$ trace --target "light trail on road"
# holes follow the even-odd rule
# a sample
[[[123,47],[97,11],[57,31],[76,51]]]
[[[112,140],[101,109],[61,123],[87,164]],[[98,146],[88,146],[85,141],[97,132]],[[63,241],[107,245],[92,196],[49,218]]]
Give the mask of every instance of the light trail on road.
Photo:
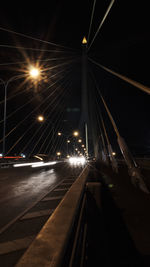
[[[64,172],[64,166],[63,168],[59,166],[59,171],[52,166],[44,166],[48,169],[30,168],[31,167],[21,168],[1,169],[0,182],[0,214],[2,214],[0,222],[0,229],[3,227],[25,210],[30,207],[34,203],[38,201],[43,195],[51,191],[58,184],[64,179],[71,175],[72,169],[68,167],[66,172]],[[79,173],[79,169],[77,172]]]

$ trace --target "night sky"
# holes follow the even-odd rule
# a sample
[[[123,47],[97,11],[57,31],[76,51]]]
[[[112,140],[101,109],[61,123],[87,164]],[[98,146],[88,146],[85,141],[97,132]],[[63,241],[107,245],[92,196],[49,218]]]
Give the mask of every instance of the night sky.
[[[57,61],[44,63],[44,68],[47,69],[55,64],[60,64],[71,61],[68,65],[58,68],[59,76],[48,79],[57,72],[55,69],[50,72],[45,76],[43,81],[33,88],[33,84],[27,83],[20,85],[23,81],[18,80],[10,84],[8,97],[10,97],[21,89],[22,90],[27,90],[9,101],[7,113],[9,115],[26,102],[33,98],[33,101],[20,110],[7,120],[7,127],[6,132],[8,132],[30,112],[43,101],[48,97],[47,92],[42,90],[50,84],[60,78],[64,84],[59,83],[60,89],[53,94],[54,87],[48,91],[57,97],[58,92],[62,97],[65,93],[63,105],[63,97],[58,98],[56,109],[53,102],[43,114],[48,118],[44,128],[50,119],[58,129],[61,128],[68,133],[78,126],[80,120],[81,100],[81,72],[82,38],[88,34],[93,3],[91,0],[78,0],[74,1],[62,0],[36,2],[32,5],[24,1],[9,3],[8,9],[8,2],[1,7],[0,27],[25,34],[26,35],[49,42],[53,42],[69,48],[68,49],[56,47],[51,45],[0,30],[1,39],[0,44],[20,47],[27,47],[44,50],[53,49],[51,53],[36,51],[0,47],[0,78],[6,80],[15,75],[22,74],[21,68],[24,69],[25,63],[21,64],[16,64],[29,59],[35,63],[37,59],[41,59],[57,58]],[[99,33],[89,51],[88,56],[103,65],[117,72],[146,85],[150,86],[149,64],[150,60],[150,33],[149,29],[150,23],[148,1],[117,0],[114,4]],[[113,76],[100,68],[95,66],[90,61],[89,66],[93,71],[103,95],[112,113],[121,134],[134,154],[150,155],[150,125],[149,121],[150,113],[150,100],[149,95]],[[44,102],[22,125],[7,138],[7,152],[29,126],[36,120],[36,116],[47,106]],[[97,0],[95,8],[89,43],[91,42],[100,22],[103,17],[110,2],[105,0],[99,1]],[[17,153],[21,150],[39,126],[36,122],[32,129],[18,143],[10,153]],[[109,135],[112,140],[113,149],[117,151],[116,138],[103,107],[101,108]],[[31,145],[24,152],[29,153],[30,149],[34,147],[35,141],[31,141]],[[43,137],[37,146],[37,152],[45,138],[43,134]],[[4,98],[4,91],[1,85],[1,102]],[[3,118],[3,103],[1,103],[1,121]],[[36,141],[40,138],[43,127],[36,137]],[[16,63],[12,65],[1,65],[9,62]],[[58,54],[55,49],[64,51]],[[3,128],[1,122],[1,139]],[[65,79],[63,76],[62,67],[65,73]],[[90,90],[94,92],[93,85]],[[47,128],[48,133],[52,128]],[[64,116],[62,109],[64,104]],[[62,88],[67,87],[66,91]]]

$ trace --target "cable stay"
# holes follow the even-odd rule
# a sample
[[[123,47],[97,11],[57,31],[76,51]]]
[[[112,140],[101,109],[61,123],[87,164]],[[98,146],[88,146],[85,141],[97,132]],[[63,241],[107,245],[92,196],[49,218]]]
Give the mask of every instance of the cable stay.
[[[134,185],[138,185],[142,191],[143,191],[148,194],[150,193],[145,183],[140,170],[137,165],[135,160],[132,155],[125,141],[121,136],[119,132],[115,122],[109,109],[102,95],[94,77],[95,87],[96,87],[102,101],[104,105],[106,111],[111,122],[115,132],[117,136],[117,141],[120,149],[128,168],[129,175],[131,176],[131,180]]]
[[[150,87],[144,85],[123,75],[116,72],[102,65],[94,60],[90,58],[89,59],[90,61],[106,71],[117,77],[131,85],[132,85],[137,88],[148,94],[150,94]]]
[[[98,126],[100,134],[99,138],[100,138],[102,142],[101,146],[102,148],[101,154],[102,162],[103,160],[108,167],[109,164],[109,157],[106,147],[104,137],[102,130],[100,119],[100,114],[101,114],[98,103],[97,98],[95,99],[96,111],[97,109],[96,116],[98,124]]]
[[[42,138],[46,131],[49,126],[51,126],[51,123],[49,123],[44,130],[37,141],[32,150],[31,152],[30,150],[30,154],[28,156],[30,157],[33,152]],[[59,103],[58,102],[58,104],[59,104]],[[59,115],[59,117],[60,117],[60,116]]]
[[[34,99],[34,97],[33,97],[23,105],[21,106],[9,115],[8,114],[7,119],[11,117],[13,115],[18,111],[24,107],[28,104],[32,102]],[[65,62],[65,63],[57,65],[52,67],[51,70],[53,68],[60,67],[60,66],[69,64],[71,62]],[[54,85],[55,85],[55,83],[59,82],[57,81],[55,82],[49,86],[45,89],[42,91],[45,92],[51,87]],[[5,120],[1,120],[0,123],[1,123]],[[52,77],[53,76],[49,77],[52,78]],[[45,102],[47,100],[46,98]]]
[[[30,91],[28,90],[25,88],[25,89],[20,91],[15,94],[11,95],[12,96],[7,97],[7,101],[8,101],[15,97],[20,95],[21,94],[25,93],[26,91],[26,93]],[[51,79],[58,75],[59,74],[65,71],[64,70],[64,69],[60,71],[52,75],[51,75],[49,79]],[[3,99],[0,103],[1,104],[5,103],[4,102],[4,101]],[[46,89],[45,88],[43,92],[45,92]],[[0,122],[1,123],[3,120],[0,121]]]
[[[97,0],[94,0],[93,5],[91,16],[89,30],[88,32],[87,43],[89,43],[89,40],[92,26],[93,18],[95,9],[96,1]]]
[[[88,52],[89,50],[90,49],[92,45],[100,30],[104,22],[112,7],[115,1],[116,0],[112,0],[110,3],[110,5],[109,5],[105,14],[101,22],[100,23],[98,28],[90,44],[87,49]]]
[[[70,58],[68,57],[62,57],[64,58],[59,57],[55,58],[43,59],[38,59],[38,58],[33,60],[40,62],[46,62],[44,63],[52,61],[57,61],[58,60],[59,61],[68,59],[66,60],[71,59],[72,59],[73,56],[70,56]],[[0,63],[0,66],[7,66],[14,65],[27,64],[27,61],[22,61],[18,62],[12,62]]]
[[[30,101],[28,101],[24,104],[18,108],[6,117],[6,119],[8,119],[12,116],[17,112],[27,105],[28,104],[30,103],[35,99],[34,96],[33,97],[28,100]],[[53,83],[43,90],[44,93],[53,86],[57,84],[62,78],[64,78],[63,76],[60,80]],[[41,105],[42,104],[46,101],[48,100],[46,99],[44,99],[44,102],[40,103],[40,107]],[[2,119],[0,122],[1,123],[5,120]],[[56,89],[52,92],[54,93]]]
[[[52,104],[56,99],[60,100],[60,97],[58,93],[55,98],[53,98],[52,102],[49,103],[47,107],[43,110],[43,112],[44,114],[46,110],[50,107],[51,107]],[[14,146],[18,144],[18,143],[24,136],[27,132],[28,130],[25,132],[26,133],[22,135],[12,147],[7,153],[8,154],[14,147]],[[55,109],[59,104],[58,102],[55,106],[52,107],[54,108],[51,108],[51,112],[50,112],[48,117],[46,118],[48,119],[50,115]],[[43,125],[40,125],[42,126],[37,129],[39,130],[37,130],[29,141],[30,144],[30,142],[40,129]],[[65,93],[65,90],[63,94],[61,94],[61,98],[64,97]],[[33,125],[35,122],[31,125],[33,126]],[[60,91],[59,92],[60,94]]]
[[[39,107],[43,104],[45,100],[44,100],[34,109],[20,122],[8,133],[6,134],[5,138],[6,138],[15,130],[27,119],[31,116],[31,113],[32,115],[34,111],[35,113],[36,109],[37,111]],[[54,92],[52,92],[48,97],[46,100],[54,94]],[[0,141],[0,144],[3,140],[3,137]],[[54,82],[57,83],[57,82],[58,81]]]
[[[44,43],[50,45],[65,49],[70,50],[75,50],[75,49],[61,45],[51,42],[45,40],[41,40],[41,39],[30,36],[22,33],[11,30],[0,26],[0,30],[3,31],[15,34],[16,35],[20,36],[33,40]]]
[[[63,118],[65,111],[64,109],[66,108],[63,106],[62,107],[60,114],[58,112],[59,116],[59,117],[56,123],[55,124],[55,132],[53,132],[53,128],[50,129],[52,130],[47,133],[49,134],[46,134],[46,138],[44,138],[44,141],[40,147],[39,151],[38,149],[38,154],[40,154],[42,150],[45,145],[46,141],[48,140],[50,135],[52,135],[49,141],[49,142],[53,142],[51,141],[56,142],[54,141],[54,137],[53,135],[57,132],[57,128],[59,128],[60,123],[62,118]],[[43,153],[46,154],[45,152],[47,148],[47,145],[45,150],[43,150]],[[39,142],[41,138],[38,140],[37,146]],[[51,127],[51,122],[49,126]],[[56,140],[56,137],[55,138]]]
[[[20,46],[16,46],[5,44],[0,44],[0,47],[5,48],[14,49],[23,50],[38,51],[42,52],[46,52],[55,53],[53,52],[58,53],[75,53],[75,50],[74,52],[72,51],[56,50],[44,49],[39,48],[25,47]]]
[[[6,154],[6,155],[10,153],[12,150],[20,141],[27,133],[34,125],[36,122],[33,122],[29,127],[23,134],[22,136],[18,138],[18,139],[15,143],[14,145],[13,143],[13,145]],[[41,138],[47,129],[47,127],[50,125],[47,125],[47,126],[42,133]],[[60,104],[58,103],[54,106],[53,110]],[[41,125],[38,129],[38,131],[42,128],[43,124],[41,124]],[[46,120],[48,120],[49,116],[50,118],[51,113],[49,113],[49,115]],[[50,104],[52,103],[49,103],[49,108],[51,105]],[[35,137],[35,133],[34,135],[31,137]],[[34,139],[32,138],[29,140],[32,141],[31,139]],[[59,97],[58,95],[57,98]],[[52,108],[51,111],[52,113]]]

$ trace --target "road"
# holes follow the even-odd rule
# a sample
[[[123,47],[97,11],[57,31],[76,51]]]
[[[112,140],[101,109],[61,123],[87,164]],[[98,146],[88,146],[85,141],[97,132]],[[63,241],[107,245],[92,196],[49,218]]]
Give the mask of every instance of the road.
[[[46,169],[34,170],[30,168],[20,168],[0,169],[0,212],[1,216],[0,225],[0,229],[6,225],[21,213],[30,207],[40,199],[45,194],[53,189],[62,179],[66,178],[74,172],[74,173],[78,174],[80,170],[77,170],[66,167],[62,167],[60,164],[59,166]]]
[[[95,234],[96,240],[92,237],[95,243],[90,248],[94,247],[94,251],[91,249],[90,253],[92,263],[87,266],[92,266],[93,262],[93,257],[101,262],[100,254],[100,244],[104,250],[105,259],[109,258],[111,262],[110,267],[117,262],[119,267],[126,263],[132,263],[125,266],[136,266],[135,263],[141,266],[149,266],[150,260],[150,217],[149,213],[150,199],[150,195],[143,192],[138,188],[132,185],[130,177],[128,176],[127,169],[124,165],[119,167],[119,174],[113,173],[111,167],[110,169],[98,162],[93,170],[89,175],[89,179],[103,182],[108,186],[102,186],[101,195],[102,210],[100,224],[98,223],[96,228],[94,216],[91,216],[93,222],[92,235],[95,228]],[[0,243],[0,261],[3,265],[8,267],[15,266],[15,264],[23,254],[31,242],[35,237],[50,215],[44,214],[45,217],[38,217],[40,212],[47,212],[55,209],[59,202],[53,200],[62,198],[68,188],[73,177],[77,177],[81,171],[81,168],[71,168],[64,164],[59,164],[54,168],[35,170],[29,168],[17,169],[0,169],[0,211],[1,217],[0,226],[0,230],[6,225],[27,209],[30,208],[37,202],[39,203],[35,206],[8,229],[8,231],[2,233]],[[148,188],[150,188],[150,182],[149,177],[150,171],[144,169],[143,174]],[[37,201],[45,195],[46,195],[42,201]],[[142,265],[138,262],[142,260]]]

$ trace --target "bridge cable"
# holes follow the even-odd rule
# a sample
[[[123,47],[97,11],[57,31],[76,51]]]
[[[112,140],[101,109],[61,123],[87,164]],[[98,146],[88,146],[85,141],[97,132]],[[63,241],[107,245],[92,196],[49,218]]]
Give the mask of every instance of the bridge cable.
[[[35,99],[33,96],[31,99],[21,106],[14,111],[9,114],[6,118],[7,119],[8,119],[22,108],[33,101]],[[45,90],[42,91],[45,92],[50,88],[55,85],[58,81],[55,82],[47,87]],[[41,102],[36,108],[37,110],[37,107],[42,106],[40,105],[44,103],[42,102],[45,102],[47,99],[48,98],[44,99],[44,101]],[[5,120],[2,119],[0,122],[1,123]],[[1,139],[0,141],[1,143]]]
[[[137,166],[136,162],[129,149],[126,143],[122,137],[121,137],[119,132],[117,128],[113,118],[110,112],[106,103],[103,98],[101,93],[98,89],[96,81],[95,80],[95,84],[98,92],[101,98],[108,115],[116,133],[117,137],[117,141],[122,154],[126,163],[128,167],[128,171],[130,176],[131,176],[131,180],[134,185],[138,185],[141,190],[146,193],[149,194],[150,192],[145,183],[142,175],[140,170]],[[109,150],[111,153],[111,146]]]
[[[24,150],[27,146],[32,141],[35,136],[39,131],[43,125],[42,123],[41,125],[35,132],[33,136],[32,134],[32,136],[27,144],[23,149]],[[53,98],[52,102],[49,103],[45,110],[44,109],[44,113],[46,109],[47,110],[50,106],[51,107],[52,103],[57,99],[57,100],[60,99],[59,93],[55,98]],[[56,103],[54,107],[54,104],[52,109],[51,109],[51,113],[49,113],[49,116],[45,119],[47,120],[50,116],[50,115],[55,109],[58,105],[58,103]],[[21,140],[24,136],[24,134],[19,138],[19,141],[21,137]],[[33,125],[33,124],[36,122],[32,123],[32,127]],[[25,132],[25,134],[26,134],[28,130]],[[57,87],[57,88],[61,88],[59,87],[61,86]],[[22,152],[21,150],[20,154]],[[17,141],[16,144],[18,143]],[[8,155],[8,152],[7,153]]]
[[[26,146],[24,147],[20,153],[24,150],[26,149],[26,148],[35,136],[39,131],[40,129],[39,127],[36,132],[34,134],[30,139]],[[60,92],[61,94],[60,90],[58,91],[59,95],[58,93],[55,98],[54,97],[52,101],[51,104],[59,97]],[[64,82],[62,82],[55,90],[55,91],[59,89],[60,88],[60,85],[61,87]],[[51,113],[55,108],[55,106],[53,106],[51,110]],[[44,113],[47,109],[46,107],[44,110]],[[51,93],[50,96],[52,95]],[[42,128],[42,125],[41,126]]]
[[[109,5],[103,18],[99,25],[99,26],[90,44],[87,49],[88,52],[89,50],[90,49],[92,45],[100,30],[106,18],[110,11],[113,4],[114,4],[115,0],[111,0],[110,4]]]
[[[50,52],[61,53],[74,53],[78,51],[72,51],[58,50],[43,49],[37,48],[28,47],[16,46],[4,44],[0,44],[0,49],[1,47],[4,48],[15,49],[22,50],[26,50],[37,51],[44,52],[48,52],[52,53]]]
[[[57,145],[58,147],[59,140],[59,138],[55,146],[54,145],[54,141],[51,148],[49,151],[50,154],[51,149],[54,153],[55,152]],[[51,142],[51,140],[50,140],[45,150],[45,154],[48,149]],[[55,131],[56,132],[58,132],[61,127],[62,126],[57,125],[60,126],[56,128]],[[71,90],[71,87],[69,91],[67,87],[68,94],[72,95],[71,94],[72,91]],[[57,139],[57,134],[56,137],[55,139]],[[62,123],[63,125],[63,122]]]
[[[15,130],[27,119],[30,115],[40,107],[43,103],[43,101],[33,110],[19,123],[18,124],[18,125],[13,128],[8,134],[6,134],[5,138],[6,138]],[[3,137],[0,141],[0,144],[3,140]],[[52,95],[54,92],[51,93],[51,94]]]
[[[17,94],[10,95],[12,96],[7,97],[7,101],[8,101],[15,97],[20,95],[21,94],[26,92],[27,93],[31,91],[25,88],[24,90],[19,90],[15,93]],[[51,75],[50,79],[53,78],[64,71],[65,70],[62,70],[58,72],[52,75]],[[4,103],[4,100],[2,100],[1,102],[0,100],[0,105]],[[48,88],[44,89],[45,90],[41,92],[45,92],[47,89]],[[8,115],[7,117],[8,119],[10,115]],[[0,123],[4,121],[2,120],[1,120]]]
[[[22,121],[17,124],[17,126],[15,126],[11,131],[10,129],[9,133],[6,134],[5,138],[6,138],[15,130],[28,118],[29,118],[29,116],[39,108],[45,101],[46,100],[55,93],[53,92],[55,91],[51,92],[51,95],[50,93],[47,99],[43,99],[45,100],[43,101],[37,106],[36,107],[36,108],[31,111]],[[0,141],[0,144],[3,140],[3,137]],[[53,84],[53,85],[57,83],[57,81]],[[57,89],[56,87],[55,92]]]
[[[63,98],[66,93],[65,90],[62,95],[61,93],[61,98],[63,95]],[[58,102],[56,106],[55,104],[55,107],[52,109],[55,110],[53,109],[57,106],[59,105],[60,107],[60,104]],[[57,97],[59,101],[60,99],[59,95],[58,94]],[[61,117],[59,115],[56,116]]]
[[[12,116],[17,112],[28,104],[32,102],[34,99],[35,101],[35,97],[34,96],[31,98],[25,103],[14,111],[12,112],[10,112],[12,113],[8,115],[6,119],[10,118]],[[50,85],[42,91],[42,93],[47,91],[50,87],[51,87],[56,83],[54,83]],[[57,73],[63,72],[61,71],[59,72],[58,72],[54,75],[51,76],[50,79],[53,77],[55,77],[55,76],[59,74]],[[0,122],[1,123],[5,120],[2,119]],[[43,100],[45,101],[48,99]]]
[[[43,136],[49,125],[51,125],[50,122],[46,128],[45,128],[43,132],[34,146],[32,150],[28,156],[30,157],[30,156],[33,152],[40,141]]]
[[[54,120],[56,120],[55,124],[55,134],[57,131],[57,127],[58,129],[59,132],[59,127],[60,127],[59,124],[60,124],[59,121],[61,121],[62,117],[63,117],[64,113],[62,115],[62,111],[61,114],[56,117],[58,118]],[[40,148],[38,153],[40,153],[41,150],[45,144],[50,134],[50,131],[48,136],[47,134],[47,136],[44,141]],[[55,140],[52,139],[54,138],[53,133],[54,135],[54,126],[53,124],[52,129],[53,131],[52,136],[49,143],[48,144],[46,148],[47,151],[50,142]],[[52,149],[54,145],[55,144],[52,144]],[[63,98],[65,94],[66,96],[66,93],[64,93]],[[58,126],[56,127],[57,124]],[[55,139],[57,138],[56,136]],[[61,105],[62,107],[62,104]]]
[[[96,1],[97,0],[94,0],[93,5],[91,16],[90,24],[89,29],[87,40],[87,43],[89,43],[89,41],[91,30],[93,19],[95,9]]]
[[[93,63],[97,65],[106,71],[117,77],[135,87],[136,87],[141,90],[147,93],[148,94],[150,94],[150,87],[144,85],[123,75],[116,72],[102,65],[90,58],[88,59]]]
[[[17,35],[33,40],[47,44],[51,45],[65,49],[75,50],[75,49],[61,45],[51,42],[44,40],[42,40],[38,38],[34,37],[18,32],[5,28],[0,26],[0,30],[3,31],[15,34],[16,35]]]
[[[46,153],[50,154],[50,151],[53,155],[53,152],[54,154],[57,146],[58,141],[57,140],[58,134],[57,136],[57,134],[60,128],[63,123],[61,120],[63,117],[65,113],[65,107],[66,107],[64,104],[64,110],[63,108],[60,115],[61,116],[57,119],[60,120],[59,125],[57,122],[57,127],[56,125],[54,133],[55,135],[55,140],[53,140],[53,134],[47,145],[44,151],[45,155]],[[49,147],[52,142],[52,144],[50,150],[48,150]],[[54,147],[54,145],[56,141],[57,141],[56,145]]]
[[[105,138],[106,140],[107,146],[107,150],[106,148],[104,140],[103,133],[101,137],[102,139],[104,149],[104,153],[106,157],[105,160],[106,164],[109,165],[108,154],[109,154],[112,167],[112,169],[116,172],[118,172],[118,167],[117,162],[112,152],[113,152],[112,148],[108,135],[105,124],[104,123],[104,122],[101,111],[100,110],[99,108],[98,111],[100,118],[101,123],[104,133]],[[96,98],[96,103],[98,107],[98,101]],[[108,148],[108,153],[107,151]]]

